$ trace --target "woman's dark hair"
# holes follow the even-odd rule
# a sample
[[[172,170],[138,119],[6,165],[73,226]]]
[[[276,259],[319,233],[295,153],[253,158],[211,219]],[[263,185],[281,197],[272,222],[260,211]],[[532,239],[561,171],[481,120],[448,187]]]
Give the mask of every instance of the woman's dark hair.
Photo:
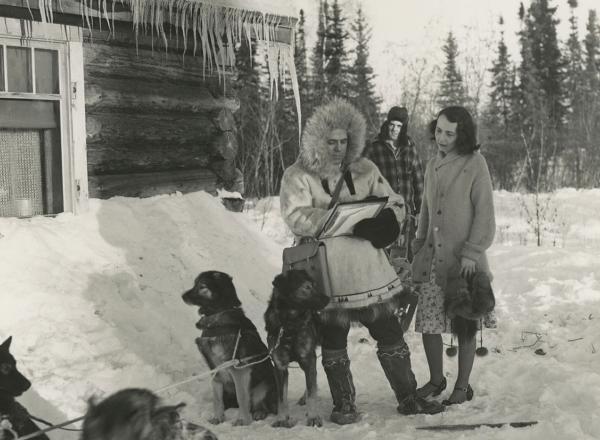
[[[480,146],[477,142],[476,133],[476,125],[471,115],[466,108],[459,106],[450,106],[441,110],[433,121],[429,125],[429,130],[431,135],[431,139],[435,141],[435,133],[437,125],[437,121],[442,114],[452,123],[457,123],[457,129],[456,150],[458,154],[463,155],[472,153],[480,148]]]
[[[397,141],[395,142],[396,146],[405,146],[409,144],[407,130],[408,132],[408,121],[404,122],[405,121],[399,121],[403,123],[402,124],[401,130],[398,137]],[[381,141],[387,141],[389,134],[388,132],[389,122],[387,119],[382,125],[378,136]]]

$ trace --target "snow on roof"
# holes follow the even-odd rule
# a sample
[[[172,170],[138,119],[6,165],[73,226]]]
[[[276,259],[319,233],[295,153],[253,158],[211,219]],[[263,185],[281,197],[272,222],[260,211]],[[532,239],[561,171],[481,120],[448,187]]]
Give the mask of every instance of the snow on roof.
[[[277,84],[283,83],[288,72],[295,99],[298,118],[298,128],[300,133],[301,120],[299,91],[294,61],[294,31],[297,13],[293,0],[120,0],[131,8],[133,29],[136,34],[142,32],[155,33],[167,41],[167,34],[164,24],[170,24],[181,31],[186,48],[187,38],[191,33],[193,40],[193,47],[199,46],[207,69],[222,74],[222,66],[235,64],[234,47],[243,40],[255,39],[266,44],[267,50],[267,66],[271,80],[271,93],[277,97]],[[53,22],[53,12],[60,12],[60,0],[37,0],[42,22]],[[99,7],[106,20],[110,22],[111,6],[104,2],[99,3]],[[87,23],[96,12],[87,8],[81,8],[81,13]],[[275,37],[280,30],[288,35],[285,39]]]
[[[254,11],[261,13],[275,15],[293,17],[297,17],[297,9],[292,0],[189,0],[190,2],[211,4],[227,8],[239,9],[243,10]]]

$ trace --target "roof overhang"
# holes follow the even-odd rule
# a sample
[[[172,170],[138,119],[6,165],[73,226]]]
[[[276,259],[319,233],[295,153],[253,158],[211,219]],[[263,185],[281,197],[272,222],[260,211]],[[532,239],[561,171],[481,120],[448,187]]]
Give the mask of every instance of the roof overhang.
[[[199,49],[204,61],[205,69],[223,74],[223,66],[232,66],[235,61],[234,47],[243,40],[256,40],[266,45],[268,52],[267,66],[271,79],[272,92],[277,93],[277,84],[283,81],[288,71],[292,84],[300,123],[299,94],[294,63],[294,32],[297,16],[294,0],[13,0],[0,0],[0,15],[52,23],[71,24],[92,28],[94,23],[105,22],[105,27],[111,28],[116,22],[132,24],[132,30],[136,35],[151,34],[163,38],[166,48],[168,37],[167,28],[180,30],[185,46]]]

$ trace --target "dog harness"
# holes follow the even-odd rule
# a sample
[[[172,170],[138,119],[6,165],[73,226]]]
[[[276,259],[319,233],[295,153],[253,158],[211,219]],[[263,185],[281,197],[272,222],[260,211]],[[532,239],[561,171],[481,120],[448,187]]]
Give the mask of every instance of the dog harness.
[[[202,317],[196,324],[196,327],[202,331],[201,337],[206,338],[230,335],[234,335],[241,331],[244,334],[258,331],[253,323],[246,317],[240,308],[237,308]]]

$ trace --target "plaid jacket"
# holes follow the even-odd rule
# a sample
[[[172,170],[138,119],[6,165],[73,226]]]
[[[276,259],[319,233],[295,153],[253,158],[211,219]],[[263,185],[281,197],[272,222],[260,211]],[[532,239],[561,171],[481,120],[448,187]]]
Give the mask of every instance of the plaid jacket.
[[[378,139],[365,149],[364,155],[376,164],[382,174],[388,181],[395,192],[403,196],[409,213],[414,214],[420,212],[423,191],[424,189],[424,177],[423,166],[416,150],[414,142],[410,138],[408,146],[402,146],[396,150],[395,155],[392,150],[391,146],[381,139]]]

